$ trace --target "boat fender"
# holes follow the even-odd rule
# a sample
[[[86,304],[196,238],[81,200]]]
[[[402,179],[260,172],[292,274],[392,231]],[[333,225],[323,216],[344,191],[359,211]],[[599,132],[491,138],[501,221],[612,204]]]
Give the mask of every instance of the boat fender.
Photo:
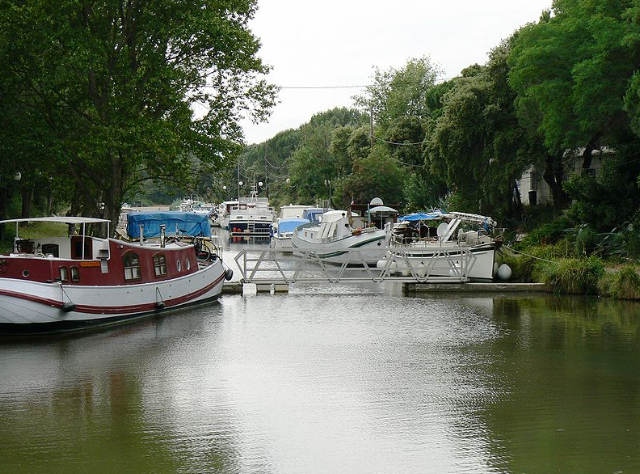
[[[63,303],[61,307],[62,311],[66,312],[70,312],[75,310],[76,309],[76,305],[74,303],[70,302],[65,302],[67,303]]]
[[[233,270],[231,269],[227,269],[225,272],[225,278],[228,282],[229,281],[232,279],[233,275]]]
[[[161,310],[165,309],[165,303],[163,301],[160,301],[156,302],[155,306],[157,310]]]

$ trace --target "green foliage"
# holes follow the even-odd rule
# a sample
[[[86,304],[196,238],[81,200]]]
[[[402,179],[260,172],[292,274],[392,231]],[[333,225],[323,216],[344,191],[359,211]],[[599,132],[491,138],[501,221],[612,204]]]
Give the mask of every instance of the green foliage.
[[[530,24],[517,33],[512,54],[509,59],[511,84],[518,93],[518,108],[521,118],[536,124],[548,149],[553,152],[586,145],[594,140],[613,137],[620,127],[628,127],[628,118],[622,112],[629,82],[637,67],[640,51],[637,45],[640,25],[627,21],[627,9],[633,4],[633,0],[595,2],[588,0],[566,0],[553,3],[553,15],[544,16],[537,24]]]
[[[640,276],[636,265],[628,264],[613,271],[606,273],[600,281],[598,287],[600,294],[612,297],[616,299],[640,299]]]
[[[352,200],[358,203],[369,203],[373,197],[380,197],[386,204],[403,207],[403,203],[398,201],[402,191],[405,180],[405,172],[397,162],[391,158],[383,147],[376,147],[366,158],[354,161],[353,168],[353,174],[343,180],[339,189],[343,204],[347,204]]]
[[[383,132],[393,125],[400,118],[407,117],[425,119],[430,115],[429,103],[428,99],[431,89],[435,84],[437,78],[441,71],[431,63],[430,57],[426,57],[410,59],[404,67],[400,69],[391,68],[385,71],[375,70],[372,85],[368,86],[365,94],[354,98],[356,105],[364,111],[372,112],[377,124]]]
[[[609,232],[619,227],[629,220],[640,204],[640,195],[636,179],[640,171],[640,163],[637,159],[638,147],[634,146],[619,148],[615,156],[608,156],[603,160],[601,172],[597,177],[586,175],[574,175],[565,182],[565,189],[573,201],[568,211],[568,215],[576,221],[587,224],[598,232]]]
[[[536,266],[533,277],[546,284],[557,293],[582,294],[598,294],[598,283],[604,272],[604,265],[601,259],[594,257],[590,257],[586,259],[564,259],[554,262],[542,262]]]
[[[570,221],[566,218],[560,218],[551,222],[543,224],[530,232],[524,237],[522,241],[518,243],[518,249],[526,249],[532,246],[554,244],[567,237],[567,234],[573,230]]]
[[[73,204],[86,214],[100,213],[99,202],[104,202],[107,215],[113,221],[117,220],[123,197],[145,179],[185,182],[193,175],[192,155],[217,167],[239,152],[242,136],[238,120],[247,113],[255,119],[263,119],[274,104],[275,89],[262,78],[268,71],[257,56],[259,43],[246,26],[255,13],[257,1],[231,0],[222,8],[213,8],[206,2],[147,2],[144,9],[134,2],[105,0],[89,5],[71,0],[59,0],[54,7],[47,0],[34,0],[27,3],[11,0],[0,12],[0,31],[4,32],[0,55],[5,65],[2,74],[15,87],[9,97],[2,96],[3,105],[15,100],[32,114],[39,130],[44,131],[40,146],[47,145],[55,154],[42,171],[69,176],[74,182]],[[26,133],[21,133],[19,145],[26,150],[35,151]],[[195,104],[205,104],[204,114],[196,120],[191,107]]]
[[[538,244],[523,248],[520,244],[517,248],[503,248],[500,253],[501,263],[507,263],[511,268],[513,273],[512,280],[522,282],[535,282],[540,281],[539,268],[561,259],[573,258],[577,257],[575,250],[575,245],[573,241],[567,238],[561,238],[554,243],[546,244]]]
[[[431,121],[427,133],[426,154],[432,173],[444,172],[449,189],[454,189],[463,207],[472,211],[492,215],[500,220],[519,213],[519,203],[514,192],[516,181],[535,158],[527,132],[518,122],[513,104],[516,96],[507,81],[509,69],[507,63],[510,46],[508,40],[492,51],[489,63],[485,66],[478,66],[465,70],[466,76],[452,80],[452,86],[442,98],[442,112],[436,119]]]

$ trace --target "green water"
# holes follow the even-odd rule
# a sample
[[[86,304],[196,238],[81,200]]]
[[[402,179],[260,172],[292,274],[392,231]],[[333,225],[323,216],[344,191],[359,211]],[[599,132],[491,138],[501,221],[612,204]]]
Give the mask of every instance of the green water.
[[[32,341],[0,342],[0,474],[74,473],[512,473],[640,473],[640,305],[600,299],[517,295],[427,295],[408,297],[374,284],[360,287],[306,286],[284,295],[225,296],[213,306],[90,335]]]

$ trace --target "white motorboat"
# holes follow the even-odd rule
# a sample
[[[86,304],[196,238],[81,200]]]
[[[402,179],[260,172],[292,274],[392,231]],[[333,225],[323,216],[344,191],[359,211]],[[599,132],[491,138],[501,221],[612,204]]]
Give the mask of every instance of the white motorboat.
[[[349,212],[345,210],[332,210],[324,213],[319,223],[311,223],[296,228],[291,236],[294,253],[300,255],[308,255],[330,263],[352,265],[375,265],[377,261],[381,259],[391,233],[374,227],[352,228]]]
[[[301,218],[285,218],[278,221],[277,226],[274,226],[270,242],[271,248],[285,252],[293,252],[292,237],[293,233],[297,227],[307,224],[309,224],[309,220]]]
[[[497,225],[491,218],[475,214],[455,212],[445,213],[435,211],[430,213],[412,215],[401,217],[399,222],[395,225],[387,254],[377,264],[378,269],[386,269],[391,273],[399,272],[406,276],[413,275],[420,278],[437,277],[460,277],[470,281],[491,281],[495,274],[495,254],[502,244],[502,238],[493,238],[488,234]]]
[[[211,242],[205,235],[188,239],[183,233],[170,244],[164,233],[155,241],[146,240],[141,234],[136,242],[97,237],[96,225],[106,228],[101,235],[108,235],[109,220],[79,217],[47,217],[40,218],[4,220],[0,224],[16,224],[16,235],[11,252],[0,255],[0,335],[41,334],[85,329],[89,327],[118,324],[146,316],[215,300],[221,293],[224,280],[232,278],[232,271],[225,269]],[[28,229],[20,230],[27,223],[43,222],[59,225],[60,235],[55,237],[28,238]],[[147,238],[153,233],[147,228]],[[129,214],[139,218],[141,213]]]
[[[247,197],[240,197],[237,205],[232,206],[229,212],[228,226],[229,236],[262,236],[269,237],[271,234],[271,229],[275,216],[274,208],[270,206],[266,197],[258,197],[257,186],[252,186],[251,196]]]

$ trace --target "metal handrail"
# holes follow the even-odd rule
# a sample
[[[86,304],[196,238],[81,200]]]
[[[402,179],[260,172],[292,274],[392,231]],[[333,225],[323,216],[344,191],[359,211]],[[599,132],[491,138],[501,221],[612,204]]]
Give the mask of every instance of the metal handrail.
[[[466,282],[476,260],[470,249],[452,249],[439,248],[431,258],[426,258],[415,266],[410,259],[412,253],[405,249],[387,248],[379,251],[380,257],[376,266],[366,262],[366,258],[370,257],[372,250],[348,249],[340,250],[348,255],[342,264],[332,264],[317,254],[317,250],[305,249],[296,249],[295,254],[273,249],[263,250],[242,249],[235,257],[235,261],[240,271],[242,279],[247,283],[267,283],[324,282],[337,283],[341,281],[370,281],[379,282],[386,281],[424,283]],[[448,275],[434,274],[437,265],[441,267],[445,261]],[[403,268],[398,270],[401,263]]]

